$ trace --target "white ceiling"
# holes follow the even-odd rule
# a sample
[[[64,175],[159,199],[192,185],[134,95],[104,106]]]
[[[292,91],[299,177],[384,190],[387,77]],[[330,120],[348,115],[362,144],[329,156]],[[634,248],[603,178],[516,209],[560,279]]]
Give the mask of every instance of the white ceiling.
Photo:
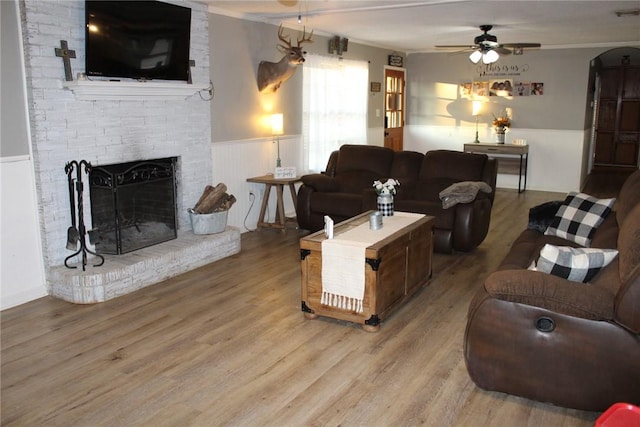
[[[541,43],[543,49],[552,48],[640,46],[640,15],[618,17],[615,12],[640,10],[640,0],[622,1],[555,1],[551,0],[539,1],[513,0],[509,1],[477,0],[268,0],[259,1],[239,0],[201,0],[209,5],[209,12],[289,27],[313,29],[318,34],[344,36],[351,41],[409,53],[435,51],[434,45],[471,45],[475,36],[480,35],[479,24],[491,24],[495,27],[489,32],[498,37],[499,43]],[[300,14],[302,23],[297,23]]]

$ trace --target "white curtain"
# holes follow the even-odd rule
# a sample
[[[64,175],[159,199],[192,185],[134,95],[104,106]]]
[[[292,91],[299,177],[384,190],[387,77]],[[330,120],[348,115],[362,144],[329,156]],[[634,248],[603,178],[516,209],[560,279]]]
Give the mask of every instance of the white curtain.
[[[308,54],[303,69],[303,165],[308,172],[319,172],[325,169],[330,154],[344,144],[367,144],[368,74],[368,62],[344,59]]]

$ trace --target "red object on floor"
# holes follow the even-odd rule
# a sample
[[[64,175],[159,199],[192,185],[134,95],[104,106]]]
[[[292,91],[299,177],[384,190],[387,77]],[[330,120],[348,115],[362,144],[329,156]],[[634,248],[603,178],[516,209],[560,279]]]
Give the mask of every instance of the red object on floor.
[[[626,403],[616,403],[610,407],[596,420],[595,427],[640,427],[640,408],[634,405]]]

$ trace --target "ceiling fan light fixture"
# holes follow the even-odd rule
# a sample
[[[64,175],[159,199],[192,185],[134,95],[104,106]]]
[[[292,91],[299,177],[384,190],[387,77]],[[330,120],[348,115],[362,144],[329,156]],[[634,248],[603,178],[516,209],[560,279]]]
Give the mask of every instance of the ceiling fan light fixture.
[[[484,64],[490,64],[496,62],[499,58],[499,54],[494,50],[489,50],[482,55],[482,59]]]
[[[483,56],[482,52],[479,50],[475,50],[470,54],[469,58],[472,63],[477,64]]]
[[[482,60],[483,64],[488,65],[494,63],[500,59],[500,55],[522,55],[525,48],[541,48],[541,43],[498,43],[496,36],[488,33],[492,28],[492,25],[481,25],[480,28],[485,34],[475,37],[473,45],[436,45],[435,48],[455,49],[461,52],[469,52],[470,49],[474,50],[469,54],[469,59],[472,63],[477,64]]]

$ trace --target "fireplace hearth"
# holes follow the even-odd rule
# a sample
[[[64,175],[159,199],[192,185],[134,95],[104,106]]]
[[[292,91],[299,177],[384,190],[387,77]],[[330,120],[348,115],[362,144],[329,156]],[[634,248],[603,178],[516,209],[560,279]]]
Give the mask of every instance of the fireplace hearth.
[[[177,238],[176,197],[176,187],[175,172],[177,157],[165,158],[97,166],[92,167],[89,180],[91,209],[96,252],[102,254],[112,254],[119,255]]]

